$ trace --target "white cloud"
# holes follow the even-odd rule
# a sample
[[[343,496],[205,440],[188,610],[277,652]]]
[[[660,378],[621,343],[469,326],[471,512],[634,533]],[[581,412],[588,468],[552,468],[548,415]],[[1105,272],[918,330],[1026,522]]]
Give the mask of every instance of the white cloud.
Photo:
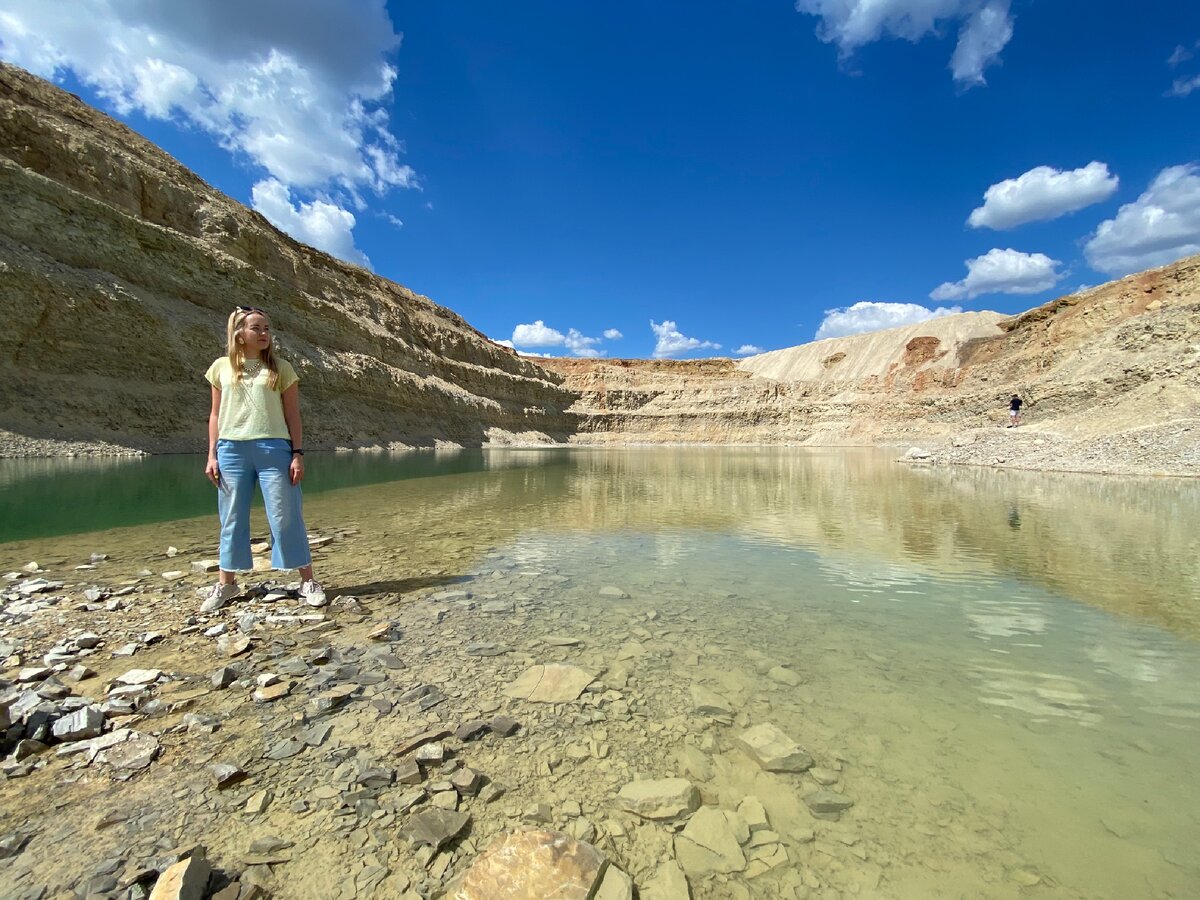
[[[561,332],[546,326],[543,320],[537,320],[531,324],[518,324],[513,331],[512,340],[515,345],[524,346],[560,346],[564,344],[566,338]]]
[[[597,358],[606,355],[604,351],[597,349],[595,345],[600,344],[602,339],[586,336],[576,328],[569,328],[566,334],[545,325],[542,319],[530,324],[519,324],[514,328],[511,345],[525,347],[565,347],[574,357]]]
[[[404,228],[404,221],[390,213],[384,213],[383,217],[394,226],[397,228]]]
[[[342,259],[371,269],[368,257],[354,246],[353,231],[356,220],[352,213],[326,200],[321,199],[294,204],[288,187],[275,179],[268,179],[257,183],[252,187],[252,206],[276,226],[301,241]]]
[[[264,169],[269,179],[316,198],[338,192],[362,208],[361,190],[381,194],[394,187],[417,187],[416,173],[401,161],[402,146],[390,131],[385,108],[397,71],[387,60],[402,40],[391,23],[384,0],[364,0],[348,4],[330,0],[208,0],[166,4],[155,0],[79,0],[73,3],[8,0],[0,17],[0,55],[48,79],[69,71],[92,88],[121,115],[139,112],[151,118],[177,120],[209,134],[223,147]],[[361,254],[354,250],[348,258],[361,261]]]
[[[1167,61],[1167,65],[1173,69],[1182,63],[1191,59],[1195,56],[1195,50],[1200,47],[1200,41],[1197,41],[1191,48],[1178,44]]]
[[[603,335],[605,339],[614,340],[622,339],[623,335],[617,328],[609,328],[604,331]]]
[[[1163,169],[1146,191],[1134,202],[1122,206],[1115,217],[1101,223],[1085,245],[1085,254],[1092,268],[1110,275],[1122,275],[1152,267],[1168,264],[1188,255],[1200,253],[1200,166],[1189,164]]]
[[[929,34],[940,35],[944,23],[959,23],[958,40],[950,65],[955,82],[967,87],[984,84],[983,72],[988,66],[998,62],[1000,53],[1012,36],[1012,19],[1009,0],[796,0],[795,7],[799,12],[821,17],[818,35],[821,40],[837,44],[843,58],[850,57],[859,47],[890,36],[916,42]]]
[[[826,310],[825,315],[813,339],[819,340],[904,326],[963,312],[961,307],[939,307],[932,309],[913,303],[860,301],[848,307]]]
[[[1194,91],[1200,88],[1200,75],[1189,78],[1177,79],[1173,81],[1172,86],[1167,93],[1168,96],[1181,97],[1186,97]]]
[[[652,330],[656,336],[656,345],[652,354],[653,358],[667,358],[686,352],[699,349],[720,349],[721,344],[685,336],[679,331],[675,322],[670,320],[664,320],[660,325],[651,320],[650,325]]]
[[[733,351],[734,356],[746,356],[759,354],[763,352],[764,349],[751,344],[743,344]]]
[[[996,248],[981,256],[964,261],[969,271],[962,281],[944,283],[930,293],[931,300],[946,300],[971,299],[979,295],[993,293],[1034,294],[1050,289],[1065,275],[1056,270],[1061,263],[1041,253],[1028,254],[1011,249]]]
[[[1038,166],[1013,179],[1008,179],[992,185],[985,192],[983,205],[972,211],[967,222],[974,228],[1009,229],[1028,222],[1054,219],[1106,199],[1118,189],[1119,178],[1109,172],[1106,164],[1094,161],[1083,167],[1068,171],[1059,170],[1046,166]]]
[[[493,340],[493,342],[499,345],[507,347],[511,349],[516,349],[512,341],[505,339],[499,340]]]
[[[587,337],[576,329],[570,327],[564,341],[564,345],[571,351],[573,356],[595,358],[605,355],[602,351],[595,349],[595,345],[601,343],[601,338]]]

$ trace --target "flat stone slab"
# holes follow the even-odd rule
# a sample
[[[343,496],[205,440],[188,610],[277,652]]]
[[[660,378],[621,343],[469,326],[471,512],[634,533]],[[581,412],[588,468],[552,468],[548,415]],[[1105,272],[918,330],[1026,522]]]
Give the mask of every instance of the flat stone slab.
[[[831,814],[839,813],[853,806],[855,801],[834,791],[822,790],[810,795],[805,798],[805,802],[814,813]]]
[[[594,674],[575,666],[561,664],[534,665],[503,690],[505,696],[537,702],[548,703],[570,702],[576,700],[594,678]]]
[[[694,813],[683,831],[675,839],[675,856],[686,872],[695,877],[707,876],[713,873],[730,873],[742,871],[746,866],[746,859],[739,844],[738,838],[727,814],[715,807],[703,807]]]
[[[438,851],[463,831],[470,820],[470,816],[462,812],[434,807],[424,810],[413,815],[400,830],[400,835],[408,839],[415,845],[427,845]]]
[[[447,895],[455,900],[588,900],[595,897],[609,867],[606,858],[592,845],[576,840],[561,832],[530,830],[500,835],[474,862]]]
[[[632,782],[623,786],[617,796],[618,802],[626,809],[644,818],[655,820],[668,820],[683,817],[695,811],[700,806],[700,795],[698,789],[683,777],[662,779],[650,779]]]
[[[724,697],[705,687],[693,684],[690,689],[692,698],[693,711],[700,715],[721,718],[732,718],[734,714],[733,704]]]
[[[661,864],[652,876],[641,889],[639,895],[642,900],[691,900],[691,893],[685,874],[677,862],[672,860]]]
[[[765,770],[771,772],[794,773],[804,772],[815,764],[810,754],[773,724],[764,723],[747,730],[737,738],[737,745]]]

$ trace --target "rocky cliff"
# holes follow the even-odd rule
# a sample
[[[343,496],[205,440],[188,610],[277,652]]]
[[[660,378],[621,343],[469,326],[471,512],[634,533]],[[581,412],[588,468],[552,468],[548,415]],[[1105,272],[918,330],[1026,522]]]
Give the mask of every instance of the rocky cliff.
[[[685,442],[843,444],[945,441],[947,457],[966,462],[1010,462],[1015,455],[1031,461],[1034,468],[1200,473],[1200,256],[1054,300],[1013,318],[991,313],[965,313],[903,328],[820,341],[735,361],[543,360],[543,365],[567,376],[566,386],[581,393],[575,408],[583,420],[576,441],[587,443]],[[1016,391],[1026,400],[1026,426],[1013,433],[1004,428],[1008,396]]]
[[[208,399],[201,373],[223,350],[225,319],[236,303],[269,309],[284,355],[301,375],[308,444],[318,447],[501,443],[562,440],[575,430],[575,417],[565,411],[575,398],[560,386],[561,378],[493,343],[452,312],[400,286],[288,238],[255,213],[216,191],[151,143],[69,94],[12,66],[0,65],[0,304],[0,455],[67,452],[83,446],[168,452],[204,450]]]
[[[0,312],[0,455],[73,453],[82,448],[163,452],[202,450],[208,401],[200,374],[221,350],[224,320],[235,303],[269,308],[284,351],[302,376],[309,444],[318,447],[523,443],[775,443],[815,445],[940,441],[943,459],[1108,471],[1200,473],[1200,256],[1071,295],[1015,317],[974,312],[876,333],[821,341],[740,360],[527,360],[493,343],[452,312],[402,287],[291,240],[259,216],[216,191],[153,145],[74,97],[18,69],[0,64]],[[1026,398],[1028,428],[1004,430],[1006,399],[1014,391]]]

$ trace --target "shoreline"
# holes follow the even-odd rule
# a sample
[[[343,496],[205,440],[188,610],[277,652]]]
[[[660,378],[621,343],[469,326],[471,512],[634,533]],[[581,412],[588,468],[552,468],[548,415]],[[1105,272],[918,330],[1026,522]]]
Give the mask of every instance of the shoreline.
[[[1037,424],[1009,428],[1002,426],[982,426],[953,434],[892,436],[868,442],[707,442],[635,440],[527,441],[495,442],[472,446],[440,441],[431,446],[416,446],[398,441],[385,445],[310,447],[316,453],[382,453],[454,451],[468,449],[597,449],[612,450],[654,447],[699,447],[832,449],[871,448],[900,451],[900,461],[930,465],[948,465],[1069,474],[1193,479],[1200,477],[1200,418],[1184,419],[1087,438],[1073,438]],[[63,441],[28,438],[0,430],[0,460],[87,459],[127,459],[160,456],[203,455],[203,450],[153,453],[104,441]],[[928,458],[907,459],[902,454],[915,447],[929,454]]]

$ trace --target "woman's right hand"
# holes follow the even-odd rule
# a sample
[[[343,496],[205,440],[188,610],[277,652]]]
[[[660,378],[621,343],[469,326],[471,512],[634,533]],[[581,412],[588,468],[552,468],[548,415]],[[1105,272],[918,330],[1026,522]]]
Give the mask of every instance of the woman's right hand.
[[[217,459],[210,456],[205,467],[205,475],[214,486],[219,486],[220,476]]]

